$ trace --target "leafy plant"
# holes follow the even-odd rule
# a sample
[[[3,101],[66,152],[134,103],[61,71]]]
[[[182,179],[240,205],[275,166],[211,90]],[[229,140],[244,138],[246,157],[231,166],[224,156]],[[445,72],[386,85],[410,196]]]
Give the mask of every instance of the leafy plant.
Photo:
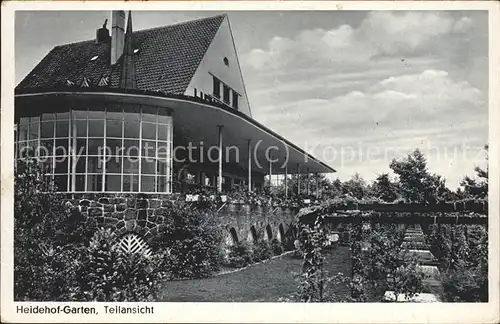
[[[254,245],[252,257],[253,261],[256,262],[262,261],[271,258],[272,254],[271,248],[267,240],[259,240],[256,242],[254,242]]]
[[[240,268],[248,265],[252,263],[252,252],[247,243],[239,241],[236,244],[229,246],[228,259],[228,265],[233,267]]]

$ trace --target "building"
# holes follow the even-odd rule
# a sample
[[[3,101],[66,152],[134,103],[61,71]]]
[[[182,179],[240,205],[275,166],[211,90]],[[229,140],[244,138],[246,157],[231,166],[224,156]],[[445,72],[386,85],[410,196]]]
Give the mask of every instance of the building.
[[[20,158],[30,146],[43,158],[46,175],[53,178],[61,192],[114,192],[169,193],[187,190],[184,184],[212,188],[220,193],[240,186],[250,191],[263,186],[266,175],[301,173],[329,173],[335,170],[253,119],[235,47],[228,17],[223,15],[168,26],[133,32],[131,13],[127,18],[124,11],[112,11],[111,16],[111,33],[105,24],[96,31],[96,39],[54,47],[15,89],[16,155]]]

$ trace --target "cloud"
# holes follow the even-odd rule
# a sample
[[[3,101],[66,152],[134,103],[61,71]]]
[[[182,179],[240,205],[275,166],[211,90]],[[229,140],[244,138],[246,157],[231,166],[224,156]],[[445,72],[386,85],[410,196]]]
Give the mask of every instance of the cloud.
[[[464,17],[457,19],[448,14],[440,12],[413,12],[375,11],[370,13],[357,28],[344,24],[329,30],[322,29],[304,30],[297,34],[294,38],[274,37],[269,41],[266,48],[256,48],[243,56],[243,63],[248,67],[257,70],[279,69],[286,66],[315,66],[325,62],[331,63],[338,62],[345,64],[364,62],[376,56],[383,55],[406,55],[429,50],[433,52],[445,36],[453,34],[466,34],[472,26],[473,22],[470,18]]]
[[[378,173],[389,171],[390,159],[402,157],[419,146],[429,159],[429,169],[447,177],[451,186],[455,188],[463,174],[472,174],[474,165],[480,162],[477,158],[488,138],[487,53],[486,38],[481,41],[483,24],[478,16],[460,13],[429,11],[416,12],[374,11],[369,13],[357,24],[341,24],[331,28],[302,30],[289,37],[273,37],[263,46],[253,49],[242,56],[243,69],[254,118],[336,168],[341,179],[346,179],[356,171],[371,181]]]

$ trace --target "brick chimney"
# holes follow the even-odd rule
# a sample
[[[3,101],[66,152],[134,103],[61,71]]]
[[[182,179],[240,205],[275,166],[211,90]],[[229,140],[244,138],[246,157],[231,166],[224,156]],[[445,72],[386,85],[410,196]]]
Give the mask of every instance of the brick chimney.
[[[109,36],[109,31],[106,26],[107,24],[108,19],[106,19],[102,27],[103,28],[97,29],[96,34],[96,43],[101,43],[106,41],[109,39],[110,35]]]
[[[112,11],[111,17],[112,21],[111,59],[111,64],[113,65],[116,63],[123,53],[124,46],[125,32],[125,11]]]

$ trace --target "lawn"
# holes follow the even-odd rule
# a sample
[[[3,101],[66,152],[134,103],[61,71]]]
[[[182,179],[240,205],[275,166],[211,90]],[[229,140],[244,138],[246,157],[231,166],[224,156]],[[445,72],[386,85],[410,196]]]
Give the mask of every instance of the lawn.
[[[301,272],[302,260],[286,255],[255,265],[237,272],[204,279],[164,282],[160,301],[181,302],[276,302],[281,297],[287,297],[297,292],[298,284],[295,280],[295,275]],[[350,276],[350,252],[348,247],[339,247],[329,251],[326,258],[325,270],[333,275],[341,272]],[[348,288],[343,285],[336,288],[344,293],[348,293]]]

